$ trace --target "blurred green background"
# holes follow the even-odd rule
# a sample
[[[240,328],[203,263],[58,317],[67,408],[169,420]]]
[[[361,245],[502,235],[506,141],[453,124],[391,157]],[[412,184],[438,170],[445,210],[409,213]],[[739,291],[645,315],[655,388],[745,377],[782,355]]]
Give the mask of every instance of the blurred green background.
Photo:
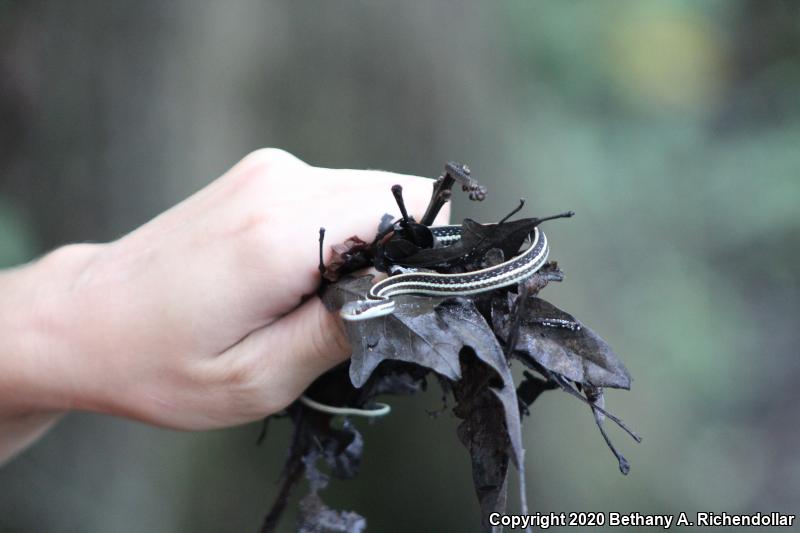
[[[633,465],[629,477],[621,476],[584,406],[559,391],[544,395],[525,424],[530,511],[798,512],[800,497],[800,431],[797,415],[800,225],[800,7],[795,2],[763,1],[388,2],[124,1],[29,2],[0,0],[0,265],[14,266],[65,242],[113,240],[212,180],[252,148],[279,146],[318,166],[384,169],[436,177],[447,159],[467,162],[490,191],[486,203],[474,205],[457,195],[454,216],[495,221],[525,196],[527,217],[575,209],[576,218],[548,226],[552,255],[567,273],[565,283],[548,287],[542,295],[594,328],[615,348],[635,378],[632,392],[610,392],[607,405],[646,437],[640,446],[612,428],[612,436]],[[73,414],[22,456],[0,470],[0,532],[255,532],[273,495],[289,437],[288,421],[273,423],[265,446],[255,447],[258,425],[205,433],[172,432],[99,415]],[[322,496],[328,503],[366,515],[371,532],[478,531],[479,514],[466,453],[457,440],[452,416],[430,419],[423,410],[439,406],[436,388],[421,398],[395,400],[396,414],[374,425],[362,424],[367,442],[361,477],[334,483]],[[294,530],[289,512],[281,531]]]

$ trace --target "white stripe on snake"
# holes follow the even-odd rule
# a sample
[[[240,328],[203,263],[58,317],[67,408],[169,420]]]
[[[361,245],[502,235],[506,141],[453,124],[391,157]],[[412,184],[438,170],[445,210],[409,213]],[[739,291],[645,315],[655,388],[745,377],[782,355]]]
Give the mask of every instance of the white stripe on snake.
[[[531,244],[525,251],[499,264],[474,271],[455,274],[445,274],[433,272],[408,272],[391,276],[373,285],[367,295],[367,299],[349,302],[342,307],[340,314],[344,320],[353,321],[364,320],[387,315],[394,311],[395,303],[391,298],[401,294],[443,296],[456,296],[480,293],[515,284],[530,277],[543,266],[547,259],[549,251],[547,239],[544,233],[536,226],[529,236]],[[461,226],[439,226],[430,229],[439,242],[451,244],[461,239]]]

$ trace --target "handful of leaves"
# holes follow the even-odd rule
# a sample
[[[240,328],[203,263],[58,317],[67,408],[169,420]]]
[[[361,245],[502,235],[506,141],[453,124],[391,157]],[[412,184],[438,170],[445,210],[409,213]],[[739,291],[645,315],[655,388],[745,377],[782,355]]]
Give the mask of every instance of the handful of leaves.
[[[627,474],[630,465],[613,446],[603,428],[604,418],[610,418],[639,442],[640,438],[604,408],[604,387],[629,389],[631,377],[612,350],[596,333],[537,295],[549,282],[563,280],[563,272],[551,261],[521,283],[485,292],[451,296],[398,295],[393,313],[365,320],[344,322],[353,351],[350,361],[322,375],[305,393],[313,402],[296,402],[285,411],[295,426],[279,496],[264,521],[262,533],[274,530],[286,505],[291,488],[305,472],[311,491],[302,501],[297,530],[305,533],[340,532],[355,533],[365,530],[367,520],[353,512],[334,511],[323,504],[318,493],[328,485],[331,476],[345,480],[357,474],[363,447],[362,436],[347,418],[341,428],[332,425],[334,414],[313,408],[314,403],[367,410],[377,395],[408,395],[424,389],[429,375],[437,379],[445,394],[455,398],[454,414],[462,420],[457,435],[471,455],[474,482],[485,526],[491,513],[505,511],[509,461],[519,470],[521,513],[527,514],[521,419],[545,390],[560,389],[588,404],[602,435],[618,462],[621,473]],[[374,276],[352,274],[368,265],[390,274],[406,268],[424,269],[440,273],[465,273],[495,265],[518,254],[532,230],[545,220],[573,215],[569,213],[553,217],[507,221],[525,202],[497,224],[483,225],[468,219],[462,225],[462,239],[448,246],[437,243],[429,228],[457,182],[472,200],[483,200],[487,191],[473,179],[467,166],[449,163],[435,185],[429,206],[419,223],[407,215],[399,186],[392,187],[403,217],[397,221],[385,214],[371,244],[354,237],[334,247],[334,258],[326,267],[319,261],[323,282],[319,295],[332,312],[366,297]],[[521,383],[515,385],[509,364],[516,359],[528,368]],[[330,467],[330,476],[318,469],[320,459]]]

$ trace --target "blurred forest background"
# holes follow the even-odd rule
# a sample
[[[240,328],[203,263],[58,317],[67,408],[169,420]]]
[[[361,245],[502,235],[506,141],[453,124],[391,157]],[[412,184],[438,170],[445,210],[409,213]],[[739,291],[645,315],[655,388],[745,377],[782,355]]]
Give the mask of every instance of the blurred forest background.
[[[517,1],[496,2],[91,1],[55,2],[0,0],[0,266],[20,264],[64,242],[113,240],[203,186],[255,147],[277,145],[318,166],[386,169],[435,177],[448,159],[466,162],[489,188],[489,199],[477,206],[456,195],[454,216],[493,222],[526,196],[526,217],[575,209],[576,218],[547,227],[555,258],[566,272],[565,282],[549,286],[542,295],[596,329],[616,350],[635,377],[632,392],[610,392],[607,405],[646,438],[639,446],[614,429],[612,435],[633,466],[629,477],[621,477],[586,408],[560,391],[544,395],[525,424],[531,511],[798,512],[800,493],[800,425],[798,419],[800,280],[800,4],[786,1]],[[179,433],[96,415],[74,413],[25,454],[0,470],[0,532],[181,532],[256,531],[273,496],[290,434],[288,421],[272,423],[265,446],[255,447],[259,424],[208,433]],[[374,425],[361,424],[367,442],[362,474],[351,482],[335,482],[322,496],[328,503],[366,515],[371,532],[478,531],[479,514],[466,452],[456,438],[454,417],[428,418],[424,410],[440,406],[435,386],[426,396],[395,401],[395,415]],[[281,530],[293,531],[291,514]]]

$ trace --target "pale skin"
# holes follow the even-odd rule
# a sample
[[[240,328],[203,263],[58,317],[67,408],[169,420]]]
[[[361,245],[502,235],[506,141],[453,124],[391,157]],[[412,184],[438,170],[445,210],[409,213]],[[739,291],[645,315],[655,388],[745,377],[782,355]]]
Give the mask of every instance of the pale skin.
[[[327,227],[325,254],[330,256],[330,246],[354,234],[370,242],[382,213],[398,213],[389,187],[401,183],[410,213],[421,218],[433,185],[430,179],[376,171],[336,170],[311,167],[283,150],[265,149],[253,152],[205,188],[117,241],[100,244],[77,244],[62,247],[34,262],[0,273],[0,461],[6,460],[33,442],[66,412],[77,410],[105,413],[174,429],[201,430],[247,423],[281,410],[296,399],[315,377],[349,357],[350,347],[337,314],[327,312],[315,292],[319,284],[317,237],[319,226]],[[436,223],[445,224],[448,213],[444,209]]]

